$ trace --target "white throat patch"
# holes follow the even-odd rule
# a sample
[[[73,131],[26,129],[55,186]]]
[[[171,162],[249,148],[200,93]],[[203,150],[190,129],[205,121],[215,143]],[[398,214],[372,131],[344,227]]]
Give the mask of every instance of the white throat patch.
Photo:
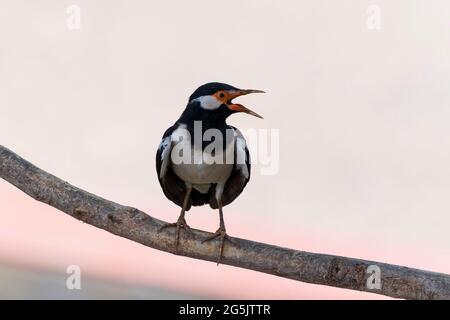
[[[217,100],[215,96],[209,95],[205,96],[202,96],[192,100],[191,102],[195,102],[196,101],[200,102],[200,106],[204,109],[209,110],[214,110],[220,107],[222,103],[221,101]]]

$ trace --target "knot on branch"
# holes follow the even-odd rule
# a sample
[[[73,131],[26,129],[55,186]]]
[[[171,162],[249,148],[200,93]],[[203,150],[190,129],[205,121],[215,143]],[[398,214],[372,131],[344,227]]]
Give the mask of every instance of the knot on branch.
[[[117,224],[121,224],[122,223],[122,219],[117,215],[112,213],[109,213],[107,216],[108,220],[113,223]]]
[[[363,289],[365,287],[366,277],[366,272],[367,266],[361,263],[357,263],[353,265],[349,265],[347,262],[342,259],[338,258],[333,258],[329,264],[327,272],[325,278],[328,282],[334,284],[332,285],[340,286],[340,284],[349,284],[353,288],[359,290]]]
[[[75,208],[73,211],[73,212],[72,216],[77,219],[81,221],[86,222],[86,221],[89,216],[89,211],[86,210],[82,208]]]

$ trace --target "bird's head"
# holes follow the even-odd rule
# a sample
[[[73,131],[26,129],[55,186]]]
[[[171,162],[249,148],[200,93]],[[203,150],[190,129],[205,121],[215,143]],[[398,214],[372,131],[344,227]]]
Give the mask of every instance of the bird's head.
[[[196,89],[189,99],[189,104],[194,108],[198,108],[196,112],[216,112],[221,114],[225,117],[238,112],[243,112],[257,117],[262,118],[260,115],[240,104],[235,104],[232,100],[240,96],[252,93],[263,93],[265,91],[248,89],[239,89],[227,84],[215,82],[211,82],[203,85]]]

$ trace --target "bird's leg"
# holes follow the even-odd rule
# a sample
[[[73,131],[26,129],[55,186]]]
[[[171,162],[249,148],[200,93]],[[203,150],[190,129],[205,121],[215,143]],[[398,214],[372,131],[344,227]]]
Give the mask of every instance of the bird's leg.
[[[178,253],[178,249],[180,230],[182,228],[192,234],[192,232],[186,222],[185,217],[185,213],[186,209],[192,189],[192,185],[187,185],[186,193],[184,199],[182,209],[179,217],[176,223],[167,223],[162,226],[159,230],[160,231],[168,227],[176,227],[175,244],[175,252]]]
[[[221,200],[218,200],[219,213],[220,219],[220,225],[218,230],[212,236],[208,238],[203,240],[202,243],[212,240],[219,237],[220,239],[220,245],[218,257],[217,262],[218,266],[223,255],[224,244],[225,240],[227,240],[234,244],[236,244],[229,236],[226,232],[223,215]]]

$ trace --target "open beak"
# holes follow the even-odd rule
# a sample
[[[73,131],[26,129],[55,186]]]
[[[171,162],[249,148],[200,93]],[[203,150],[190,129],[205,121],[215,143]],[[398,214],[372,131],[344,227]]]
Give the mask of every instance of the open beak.
[[[227,96],[228,100],[226,104],[230,110],[232,110],[236,112],[244,112],[259,118],[263,119],[263,117],[251,110],[247,108],[240,104],[236,104],[232,103],[232,100],[237,97],[253,93],[265,93],[264,91],[258,90],[246,89],[248,90],[235,90],[229,91]]]

